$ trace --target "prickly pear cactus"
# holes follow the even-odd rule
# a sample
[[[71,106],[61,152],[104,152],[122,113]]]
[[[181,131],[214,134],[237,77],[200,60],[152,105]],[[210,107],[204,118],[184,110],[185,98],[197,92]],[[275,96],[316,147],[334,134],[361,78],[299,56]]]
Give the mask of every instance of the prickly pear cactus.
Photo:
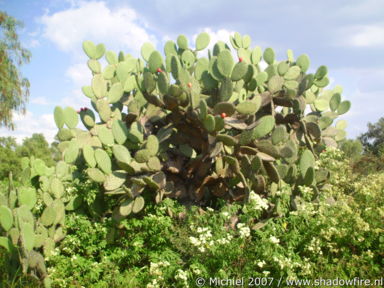
[[[11,175],[9,189],[5,196],[1,198],[0,207],[0,246],[4,247],[9,253],[11,262],[21,266],[23,273],[32,275],[43,280],[46,287],[50,287],[50,280],[47,273],[44,258],[49,257],[52,253],[55,247],[56,243],[60,242],[65,236],[64,232],[65,216],[66,210],[73,210],[80,204],[77,198],[67,194],[65,190],[65,182],[72,180],[71,171],[71,166],[62,161],[58,162],[56,167],[47,167],[43,160],[32,158],[23,158],[22,163],[23,169],[22,178],[24,185],[17,188],[14,187]],[[35,182],[33,187],[30,182]]]
[[[197,37],[194,47],[190,47],[187,38],[182,35],[178,37],[177,42],[169,41],[164,45],[164,51],[158,51],[149,43],[143,44],[140,59],[121,52],[117,54],[106,50],[103,44],[96,45],[89,41],[84,42],[83,49],[89,58],[88,65],[93,76],[91,83],[82,89],[85,96],[89,98],[92,108],[83,108],[77,112],[71,108],[56,107],[54,114],[56,124],[59,129],[57,136],[65,163],[84,168],[90,180],[100,183],[103,195],[115,198],[118,203],[111,213],[117,222],[132,213],[138,213],[145,205],[144,198],[159,201],[165,196],[200,201],[213,196],[231,200],[246,200],[250,191],[265,192],[268,183],[284,181],[297,185],[307,185],[317,189],[326,181],[329,172],[316,169],[315,163],[317,155],[326,146],[334,146],[345,137],[345,121],[340,121],[333,125],[336,118],[349,110],[350,102],[342,99],[340,86],[330,89],[325,89],[329,82],[327,67],[321,66],[313,73],[307,73],[310,65],[309,57],[304,54],[295,59],[290,49],[287,54],[287,59],[278,61],[272,48],[251,47],[251,38],[236,33],[229,39],[233,49],[223,42],[219,42],[207,53],[208,57],[202,57],[200,52],[208,47],[211,38],[206,32]],[[99,59],[104,56],[108,64],[103,68]],[[86,130],[78,128],[79,118]],[[261,62],[267,63],[267,67],[263,71]],[[60,194],[60,188],[55,188],[56,193]]]

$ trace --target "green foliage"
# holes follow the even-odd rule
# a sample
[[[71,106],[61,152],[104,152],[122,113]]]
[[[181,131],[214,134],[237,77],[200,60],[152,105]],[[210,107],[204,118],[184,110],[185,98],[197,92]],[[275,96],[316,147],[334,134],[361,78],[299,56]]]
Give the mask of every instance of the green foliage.
[[[18,27],[22,26],[22,23],[6,13],[0,10],[0,27],[1,31],[0,48],[0,74],[1,72],[0,83],[1,90],[0,97],[0,127],[4,126],[8,128],[14,129],[12,112],[19,111],[25,113],[25,105],[29,95],[29,81],[25,78],[23,78],[19,70],[21,65],[29,62],[31,55],[29,51],[21,46],[17,32]]]
[[[377,156],[384,150],[384,117],[381,117],[376,123],[372,124],[373,123],[368,123],[368,131],[359,136],[359,140],[360,140],[366,152],[370,152]]]

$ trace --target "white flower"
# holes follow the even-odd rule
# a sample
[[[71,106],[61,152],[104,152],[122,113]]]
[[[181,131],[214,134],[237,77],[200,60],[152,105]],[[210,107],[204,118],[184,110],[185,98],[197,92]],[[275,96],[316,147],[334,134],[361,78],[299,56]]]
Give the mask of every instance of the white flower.
[[[267,263],[263,260],[264,261],[259,261],[256,265],[261,268]]]
[[[268,202],[267,200],[262,198],[257,194],[255,192],[251,191],[249,195],[249,206],[251,206],[254,210],[258,211],[267,210],[268,208]]]
[[[176,273],[175,279],[179,279],[185,282],[186,282],[188,278],[187,274],[188,273],[180,269],[178,269]]]
[[[269,239],[271,243],[276,244],[280,243],[280,240],[274,236],[271,236]]]
[[[245,238],[250,236],[250,228],[245,226],[245,224],[243,223],[239,223],[238,222],[237,227],[239,230],[240,236],[241,238]]]

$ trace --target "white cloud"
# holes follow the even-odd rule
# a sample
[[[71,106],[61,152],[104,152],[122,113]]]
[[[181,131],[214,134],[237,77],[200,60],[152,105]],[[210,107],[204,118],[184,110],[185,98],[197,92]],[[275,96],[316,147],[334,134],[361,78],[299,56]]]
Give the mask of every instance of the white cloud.
[[[70,78],[72,80],[73,84],[79,87],[85,86],[90,84],[92,78],[92,74],[91,72],[85,63],[79,63],[71,65],[66,72],[66,76]]]
[[[366,25],[346,27],[340,30],[339,36],[344,35],[340,40],[338,44],[343,45],[349,45],[357,47],[384,47],[384,25],[382,22],[381,24],[371,25]]]
[[[33,104],[42,105],[46,106],[44,105],[49,105],[49,103],[45,97],[33,97],[32,99],[31,97],[30,103]]]
[[[16,113],[13,115],[16,127],[15,131],[8,130],[5,128],[0,128],[0,136],[3,137],[12,136],[10,137],[15,137],[18,143],[22,143],[23,138],[31,137],[33,133],[40,133],[44,134],[45,138],[49,143],[53,142],[55,134],[56,136],[57,130],[54,121],[53,114],[49,114],[35,115],[31,112],[28,112],[24,115]]]
[[[72,91],[71,95],[62,99],[59,104],[61,106],[68,106],[72,107],[76,110],[78,110],[82,107],[91,107],[90,100],[89,98],[88,98],[82,93],[81,88],[77,88],[73,90]]]
[[[145,25],[133,9],[121,7],[119,9],[113,10],[106,6],[106,2],[81,2],[77,5],[74,0],[71,8],[49,15],[45,15],[39,20],[45,25],[44,36],[56,44],[62,51],[75,53],[81,49],[82,42],[85,40],[91,40],[97,43],[101,42],[106,44],[109,49],[124,49],[124,51],[137,53],[140,49],[142,44],[149,41],[153,43],[156,42],[155,37],[151,35],[144,29]]]

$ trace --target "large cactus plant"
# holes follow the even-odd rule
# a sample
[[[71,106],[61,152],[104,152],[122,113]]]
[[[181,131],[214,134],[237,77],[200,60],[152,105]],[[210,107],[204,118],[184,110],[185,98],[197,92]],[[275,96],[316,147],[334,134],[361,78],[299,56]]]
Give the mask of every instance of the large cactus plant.
[[[38,159],[23,159],[23,180],[34,185],[16,189],[11,185],[7,194],[0,198],[0,245],[7,249],[14,260],[23,266],[23,272],[31,272],[45,281],[47,288],[50,282],[45,269],[44,258],[52,253],[55,246],[64,236],[65,211],[77,209],[81,204],[81,198],[66,191],[65,186],[81,173],[100,185],[99,203],[104,216],[111,216],[118,222],[131,214],[141,212],[147,198],[159,203],[165,196],[203,203],[215,196],[231,201],[246,201],[250,192],[267,193],[268,184],[286,182],[294,187],[305,185],[318,191],[328,178],[328,172],[317,168],[315,164],[317,155],[327,146],[336,146],[345,136],[346,121],[342,120],[333,124],[336,118],[350,110],[350,101],[342,101],[340,85],[332,89],[325,89],[329,83],[326,66],[321,66],[313,73],[307,73],[310,63],[307,55],[301,55],[295,59],[291,50],[287,50],[287,60],[277,61],[273,49],[250,48],[251,38],[236,33],[229,39],[233,49],[223,42],[218,42],[207,52],[208,57],[200,57],[202,51],[209,46],[210,36],[202,32],[196,39],[195,48],[190,48],[186,36],[179,36],[176,43],[169,41],[164,45],[164,55],[147,42],[142,47],[140,60],[128,54],[106,51],[103,44],[96,45],[89,41],[83,42],[83,49],[89,58],[88,64],[93,76],[90,86],[84,86],[82,90],[94,109],[84,108],[77,112],[71,107],[55,107],[54,117],[58,130],[57,137],[62,158],[54,168],[48,168]],[[104,69],[98,60],[104,56],[108,64]],[[293,188],[292,199],[300,193],[300,189]],[[80,119],[85,129],[78,128]],[[268,66],[263,70],[262,60]]]
[[[89,178],[103,186],[104,194],[117,197],[118,204],[112,212],[116,221],[139,211],[144,207],[143,191],[147,191],[155,201],[160,201],[165,196],[185,198],[195,201],[201,201],[212,195],[230,200],[245,200],[250,191],[265,192],[267,183],[283,181],[298,185],[307,185],[317,189],[327,178],[328,172],[314,169],[316,156],[326,145],[337,146],[337,142],[345,138],[345,120],[332,125],[335,119],[349,110],[350,102],[341,99],[342,88],[337,86],[333,89],[324,89],[329,83],[326,66],[320,66],[314,74],[307,74],[310,64],[308,55],[301,55],[295,59],[290,49],[286,60],[277,61],[273,49],[251,48],[251,38],[237,33],[229,39],[234,51],[225,43],[219,41],[208,53],[208,57],[200,57],[200,52],[208,47],[211,37],[206,33],[200,33],[193,49],[184,35],[179,36],[176,43],[169,41],[164,45],[164,55],[147,42],[141,48],[141,58],[137,59],[128,54],[106,51],[103,44],[96,45],[89,41],[83,42],[83,49],[89,58],[88,65],[93,75],[90,86],[84,86],[82,90],[90,100],[93,109],[84,108],[77,112],[71,108],[56,107],[54,114],[64,162],[77,165],[86,164],[86,172]],[[104,56],[108,64],[104,68],[98,60]],[[86,130],[77,128],[80,118]],[[264,71],[259,64],[263,61],[268,65]]]

